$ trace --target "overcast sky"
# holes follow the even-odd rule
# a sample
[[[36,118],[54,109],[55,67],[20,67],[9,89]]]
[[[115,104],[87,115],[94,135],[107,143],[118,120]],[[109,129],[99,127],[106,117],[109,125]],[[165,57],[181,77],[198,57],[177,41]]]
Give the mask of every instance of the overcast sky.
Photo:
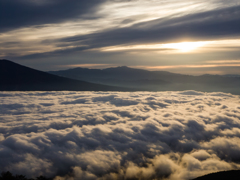
[[[132,67],[153,70],[161,70],[186,74],[240,74],[240,0],[234,0],[147,0],[79,0],[0,0],[0,59],[8,59],[41,70],[51,70],[66,69],[74,67],[102,68],[126,65]]]

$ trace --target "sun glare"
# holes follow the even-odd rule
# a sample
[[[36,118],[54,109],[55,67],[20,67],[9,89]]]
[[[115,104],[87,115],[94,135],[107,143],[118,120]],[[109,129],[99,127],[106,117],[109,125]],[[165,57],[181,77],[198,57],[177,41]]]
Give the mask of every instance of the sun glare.
[[[163,47],[166,48],[176,49],[181,51],[182,52],[187,52],[192,51],[207,44],[207,42],[183,42],[179,43],[176,43],[164,44]]]
[[[176,50],[182,52],[190,52],[198,48],[212,43],[211,41],[201,41],[197,42],[185,42],[177,43],[159,44],[149,44],[141,45],[123,46],[119,46],[103,48],[100,50],[105,51],[116,51],[133,50],[153,50],[157,50],[157,49],[161,50],[165,50],[167,51],[169,49]]]

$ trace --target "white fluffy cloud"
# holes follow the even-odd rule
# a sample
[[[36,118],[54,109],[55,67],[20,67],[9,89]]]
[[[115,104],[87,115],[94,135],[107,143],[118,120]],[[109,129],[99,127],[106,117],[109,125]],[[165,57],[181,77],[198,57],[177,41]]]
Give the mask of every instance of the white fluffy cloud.
[[[41,175],[63,180],[86,179],[97,179],[102,180],[113,179],[130,178],[144,179],[165,178],[170,180],[177,179],[190,179],[204,174],[221,170],[240,169],[240,100],[239,96],[222,93],[206,93],[190,91],[182,92],[0,92],[0,159],[1,157],[0,168],[3,172],[8,170],[14,173],[23,173],[30,177],[35,177]]]

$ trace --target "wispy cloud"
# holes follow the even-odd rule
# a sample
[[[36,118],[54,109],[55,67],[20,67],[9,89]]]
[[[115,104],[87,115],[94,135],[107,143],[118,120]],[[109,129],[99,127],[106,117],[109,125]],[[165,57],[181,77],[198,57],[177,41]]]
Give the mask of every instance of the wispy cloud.
[[[112,67],[112,64],[72,64],[68,65],[60,65],[57,67],[64,68],[74,68],[78,67],[87,68],[97,68],[98,69],[102,67],[102,68],[111,67]]]
[[[148,51],[150,57],[147,59],[156,59],[157,54],[151,54],[151,51],[161,51],[161,53],[174,54],[176,59],[178,58],[179,49],[172,47],[159,47],[159,45],[166,45],[180,43],[210,42],[210,43],[191,51],[181,50],[182,52],[192,54],[200,51],[205,53],[207,51],[218,60],[216,51],[222,51],[232,59],[234,55],[238,50],[239,46],[236,46],[236,41],[239,41],[240,31],[239,23],[240,3],[236,0],[232,0],[227,2],[214,0],[206,1],[178,1],[174,0],[166,1],[146,1],[142,0],[124,1],[110,1],[106,0],[96,1],[68,1],[64,0],[51,2],[43,1],[20,1],[13,0],[7,1],[1,0],[0,15],[2,21],[0,37],[1,44],[0,53],[1,58],[10,58],[16,60],[36,60],[48,58],[51,63],[57,66],[57,62],[62,63],[59,59],[68,59],[69,64],[99,64],[95,62],[87,62],[82,52],[89,52],[89,55],[98,53],[98,56],[102,64],[123,64],[115,62],[120,59],[112,54],[120,53],[127,59],[128,65],[136,64],[133,59],[140,58],[132,55],[142,51]],[[219,41],[226,44],[217,45]],[[94,59],[94,54],[92,57],[88,56],[89,59]],[[41,60],[43,68],[45,62]],[[195,54],[194,59],[199,57]],[[155,66],[160,66],[156,62]],[[45,64],[45,68],[50,67]],[[110,50],[113,52],[105,53]],[[205,57],[204,61],[209,60]],[[172,59],[168,57],[164,59]]]
[[[220,64],[212,64],[196,65],[180,65],[164,66],[133,66],[131,67],[136,67],[140,68],[153,70],[154,68],[154,70],[161,69],[168,69],[183,68],[205,68],[220,67],[238,67],[240,66],[240,62],[239,64],[231,64],[233,63],[228,64],[224,63],[224,64],[222,63]]]

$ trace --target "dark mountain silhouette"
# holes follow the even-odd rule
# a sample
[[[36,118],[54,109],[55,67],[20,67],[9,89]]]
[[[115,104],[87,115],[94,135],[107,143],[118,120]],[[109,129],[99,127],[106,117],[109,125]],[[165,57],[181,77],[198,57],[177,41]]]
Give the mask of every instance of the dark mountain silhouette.
[[[104,85],[102,85],[66,78],[55,75],[29,68],[7,60],[0,60],[0,90],[3,91],[36,91],[34,90],[41,91],[54,91],[65,90],[88,91],[125,91],[130,89],[125,88],[115,87]]]
[[[240,178],[240,170],[232,170],[228,171],[224,171],[208,174],[191,180],[239,180]],[[16,175],[14,176],[11,172],[7,171],[8,172],[2,172],[0,176],[0,180],[35,180],[31,178],[31,179],[26,178],[26,176],[24,175]],[[35,179],[37,180],[51,180],[54,178],[47,178],[44,176],[40,176]]]
[[[225,171],[214,173],[213,173],[206,175],[193,179],[194,180],[239,180],[240,178],[240,170],[234,170],[230,171]]]
[[[14,175],[10,172],[8,171],[6,172],[2,172],[0,176],[0,180],[53,180],[53,178],[46,178],[45,176],[41,176],[34,178],[36,179],[29,178],[31,179],[25,177],[27,176],[24,175]]]
[[[99,69],[77,68],[65,70],[55,71],[50,71],[49,73],[78,80],[82,80],[94,83],[99,83],[107,85],[111,85],[145,90],[156,91],[168,91],[175,90],[179,91],[184,90],[195,90],[209,92],[218,91],[227,92],[235,94],[240,94],[240,76],[234,76],[206,75],[196,76],[179,74],[162,71],[146,71],[148,70],[130,68],[125,66],[121,66],[123,67],[109,68],[101,70]]]

